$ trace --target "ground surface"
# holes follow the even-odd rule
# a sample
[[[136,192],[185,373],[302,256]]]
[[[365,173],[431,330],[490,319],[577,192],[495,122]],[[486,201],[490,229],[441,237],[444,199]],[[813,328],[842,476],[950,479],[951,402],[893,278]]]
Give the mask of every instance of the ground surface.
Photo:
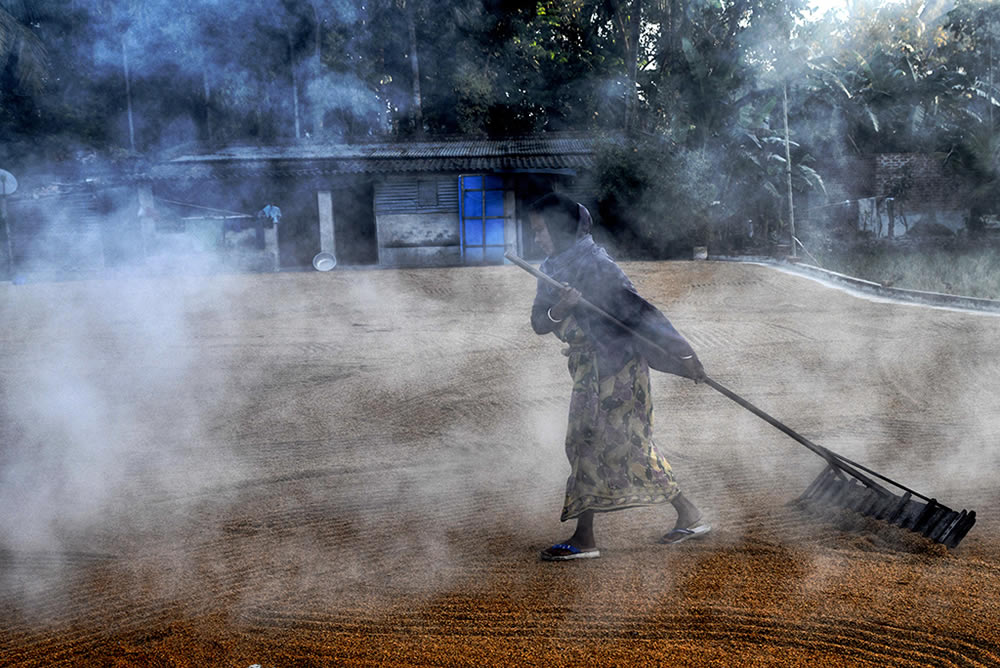
[[[716,527],[709,538],[665,548],[654,541],[675,519],[669,506],[632,510],[597,517],[600,560],[563,564],[540,563],[537,551],[571,533],[558,519],[567,466],[561,446],[570,384],[557,340],[534,336],[526,322],[534,281],[515,268],[314,273],[0,286],[0,530],[0,666],[224,666],[531,664],[1000,666],[1000,446],[1000,357],[996,353],[998,317],[866,301],[765,267],[709,263],[625,264],[643,294],[662,307],[699,352],[709,373],[811,438],[957,508],[975,508],[981,520],[958,549],[951,553],[901,530],[843,516],[816,517],[786,506],[823,467],[816,456],[706,387],[656,373],[656,436],[688,494]]]

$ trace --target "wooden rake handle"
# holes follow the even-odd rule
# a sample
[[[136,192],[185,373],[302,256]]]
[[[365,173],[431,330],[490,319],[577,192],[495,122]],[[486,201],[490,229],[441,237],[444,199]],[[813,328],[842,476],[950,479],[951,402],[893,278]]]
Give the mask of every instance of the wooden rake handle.
[[[928,501],[927,497],[896,482],[827,448],[814,443],[707,375],[704,380],[705,384],[773,426],[827,461],[830,465],[851,475],[869,487],[885,492],[889,491],[859,471],[863,471],[913,495]],[[649,339],[599,307],[582,297],[578,300],[580,305],[608,319],[624,329],[636,338],[670,356],[658,343]],[[558,289],[564,289],[565,285],[545,274],[509,250],[504,253],[506,259],[546,283]]]

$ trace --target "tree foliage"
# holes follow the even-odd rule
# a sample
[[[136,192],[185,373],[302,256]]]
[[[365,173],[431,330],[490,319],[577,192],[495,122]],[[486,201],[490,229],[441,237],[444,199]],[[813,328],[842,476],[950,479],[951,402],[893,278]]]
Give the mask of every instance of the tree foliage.
[[[782,224],[787,196],[783,94],[787,91],[793,190],[823,193],[822,173],[850,157],[888,151],[942,152],[951,168],[971,182],[978,207],[995,208],[992,193],[1000,191],[1000,80],[994,68],[1000,57],[1000,5],[989,0],[957,0],[947,16],[929,15],[938,2],[855,0],[847,14],[805,19],[805,0],[367,0],[281,0],[271,3],[239,3],[228,0],[31,0],[0,0],[0,139],[6,164],[64,160],[80,152],[127,154],[130,124],[138,152],[153,156],[193,142],[209,145],[249,142],[348,140],[361,137],[463,134],[489,136],[571,129],[619,138],[600,154],[602,209],[610,226],[626,220],[650,239],[659,219],[677,218],[678,201],[688,223],[674,225],[678,234],[738,216],[763,217]],[[668,244],[674,232],[659,235]]]

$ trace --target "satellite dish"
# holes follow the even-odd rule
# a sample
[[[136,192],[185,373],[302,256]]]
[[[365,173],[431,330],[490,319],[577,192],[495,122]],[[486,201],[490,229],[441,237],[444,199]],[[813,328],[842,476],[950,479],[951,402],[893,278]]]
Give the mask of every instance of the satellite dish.
[[[4,196],[13,194],[17,189],[18,183],[14,175],[7,171],[0,168],[0,195],[4,195]]]
[[[312,263],[315,269],[319,271],[329,271],[336,267],[337,261],[334,255],[331,253],[323,251],[314,256]]]

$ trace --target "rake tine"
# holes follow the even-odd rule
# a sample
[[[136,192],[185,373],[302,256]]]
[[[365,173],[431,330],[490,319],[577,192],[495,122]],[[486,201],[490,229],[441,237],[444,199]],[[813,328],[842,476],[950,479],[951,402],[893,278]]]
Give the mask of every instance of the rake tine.
[[[873,518],[877,518],[879,513],[885,502],[885,496],[877,493],[870,503],[864,514]]]
[[[932,514],[934,514],[937,504],[936,499],[931,499],[926,505],[911,527],[914,532],[922,532],[926,525],[929,521]]]
[[[975,511],[969,511],[967,512],[963,510],[958,521],[943,541],[948,548],[955,548],[976,522],[976,515]]]
[[[868,498],[868,495],[870,491],[862,486],[855,486],[852,490],[852,494],[846,505],[847,508],[853,511],[858,512]]]
[[[941,518],[936,524],[934,529],[928,537],[935,542],[941,542],[941,539],[950,531],[960,518],[960,514],[955,511],[950,511]]]
[[[835,470],[832,466],[827,466],[821,475],[817,477],[806,491],[806,495],[809,499],[821,493],[826,487],[832,479],[836,479]]]
[[[958,516],[957,512],[942,508],[940,512],[935,516],[934,520],[926,530],[925,536],[930,539],[936,541],[938,536],[943,535],[944,531],[949,528],[951,524]]]
[[[923,507],[920,503],[911,500],[904,509],[899,524],[902,528],[910,530],[914,529],[916,521],[918,518]]]
[[[863,502],[859,507],[858,512],[863,515],[867,516],[871,516],[878,504],[882,496],[875,490],[869,489],[864,497]]]
[[[965,521],[968,515],[967,510],[962,510],[958,515],[954,522],[950,525],[947,531],[941,537],[940,541],[950,548],[954,546],[951,543],[952,539],[959,528]]]
[[[853,511],[863,515],[862,511],[869,501],[872,490],[865,488],[862,486],[855,495],[849,507]]]
[[[836,495],[831,500],[832,505],[839,507],[843,507],[846,506],[846,501],[851,494],[852,488],[855,484],[853,480],[845,480],[837,491]]]
[[[829,505],[833,506],[837,505],[837,503],[844,494],[844,489],[847,485],[848,481],[842,478],[837,478],[835,482],[827,488],[827,493],[824,502]]]
[[[862,515],[868,516],[872,515],[882,496],[875,490],[869,490],[869,494],[866,500],[866,502],[859,511]]]
[[[911,497],[910,493],[906,492],[901,498],[899,502],[888,516],[887,521],[893,524],[897,524],[900,519],[901,519],[903,512]]]
[[[814,500],[817,503],[826,503],[836,492],[842,482],[840,479],[833,475],[831,475],[819,488],[815,493]]]
[[[878,510],[876,514],[876,518],[881,520],[887,518],[894,508],[896,504],[896,496],[887,496],[879,505]]]
[[[941,506],[938,506],[927,521],[923,531],[921,532],[924,537],[930,538],[930,536],[937,526],[938,522],[949,512],[948,509]]]
[[[954,511],[947,511],[939,514],[935,519],[932,525],[927,528],[927,538],[936,542],[938,538],[944,534],[958,518],[958,513]]]
[[[827,480],[832,474],[832,467],[827,466],[810,484],[804,492],[796,499],[791,503],[801,503],[810,500],[817,491]]]

